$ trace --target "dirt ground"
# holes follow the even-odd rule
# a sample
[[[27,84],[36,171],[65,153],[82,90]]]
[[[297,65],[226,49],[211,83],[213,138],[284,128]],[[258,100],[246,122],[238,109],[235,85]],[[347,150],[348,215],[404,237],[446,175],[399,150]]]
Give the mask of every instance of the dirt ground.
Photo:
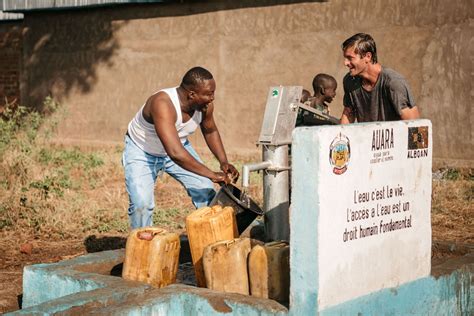
[[[121,248],[125,246],[127,234],[125,233],[110,235],[89,235],[63,240],[49,240],[47,236],[19,236],[13,232],[8,233],[0,233],[0,313],[21,309],[22,279],[23,267],[31,264],[56,262],[93,252]],[[474,234],[472,230],[472,192],[469,193],[466,209],[460,211],[460,216],[453,213],[446,214],[437,210],[433,210],[433,241],[440,240],[465,244],[473,244]],[[192,210],[193,206],[183,189],[175,181],[165,184],[158,184],[156,192],[157,208],[163,208],[176,206]],[[445,250],[449,248],[444,244],[439,245],[435,242],[433,249],[433,263],[438,263],[450,257],[462,255],[465,252],[450,252]],[[179,233],[184,232],[184,217],[182,213],[168,220],[173,221],[181,223],[168,228]],[[449,183],[438,183],[433,187],[434,195],[438,192],[444,192]],[[472,183],[467,187],[472,191]],[[119,186],[123,184],[119,183],[115,184]]]
[[[8,233],[2,232],[0,236],[0,313],[21,309],[22,279],[23,267],[34,264],[55,262],[94,252],[116,249],[125,247],[127,233],[103,234],[94,234],[63,240],[49,240],[48,236],[18,236],[13,232]],[[190,210],[194,209],[192,203],[178,183],[173,181],[166,184],[158,183],[156,190],[156,200],[161,202],[156,204],[156,209],[178,207]],[[181,213],[168,221],[180,222],[180,225],[164,225],[167,229],[181,234],[184,230],[184,218]],[[109,185],[123,186],[122,182]]]

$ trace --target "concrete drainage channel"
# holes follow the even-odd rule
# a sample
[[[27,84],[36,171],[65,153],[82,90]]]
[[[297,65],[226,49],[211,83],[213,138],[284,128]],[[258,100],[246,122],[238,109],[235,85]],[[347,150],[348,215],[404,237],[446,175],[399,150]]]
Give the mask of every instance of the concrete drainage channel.
[[[24,294],[23,309],[7,315],[35,315],[66,314],[85,315],[90,314],[113,315],[145,315],[149,314],[168,315],[217,315],[221,314],[244,315],[300,315],[298,311],[311,309],[315,303],[308,299],[306,305],[288,309],[274,301],[236,294],[223,293],[183,284],[174,284],[158,290],[144,283],[128,281],[116,276],[121,272],[120,267],[124,259],[124,249],[91,254],[52,264],[41,264],[26,267],[24,273]],[[321,311],[321,314],[350,314],[356,311],[371,314],[383,311],[396,310],[395,315],[410,314],[417,314],[426,312],[442,314],[463,315],[472,310],[472,295],[474,286],[471,282],[474,270],[474,247],[465,247],[461,250],[464,255],[446,260],[432,269],[432,276],[384,291],[380,291],[334,307],[326,311]],[[190,267],[189,263],[180,264],[179,282],[192,282],[191,279],[183,280]],[[447,253],[459,251],[454,245],[442,244],[443,250]]]
[[[9,314],[12,315],[48,314],[61,313],[83,315],[96,312],[102,314],[126,314],[157,313],[167,315],[187,315],[195,313],[210,314],[231,313],[238,315],[249,315],[253,314],[264,315],[286,314],[288,310],[283,306],[271,300],[258,299],[237,294],[221,293],[184,284],[175,284],[161,289],[157,289],[143,283],[124,280],[120,277],[114,276],[121,272],[120,267],[124,259],[124,249],[91,254],[54,264],[42,264],[26,267],[24,271],[23,309]],[[187,277],[190,267],[189,263],[180,264],[178,275],[179,282],[193,282],[192,278]]]

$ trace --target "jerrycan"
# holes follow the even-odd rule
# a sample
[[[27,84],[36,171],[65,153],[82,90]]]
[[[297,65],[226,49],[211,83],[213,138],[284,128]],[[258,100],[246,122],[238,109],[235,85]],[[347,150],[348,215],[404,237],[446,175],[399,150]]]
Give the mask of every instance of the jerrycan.
[[[236,215],[236,219],[239,235],[243,233],[250,224],[255,220],[257,216],[264,214],[260,207],[251,199],[247,197],[249,203],[248,204],[242,201],[243,197],[242,191],[235,186],[231,184],[227,184],[221,186],[221,187],[213,199],[210,203],[210,206],[217,205],[231,206],[234,210]]]
[[[203,252],[205,247],[218,241],[227,240],[231,240],[238,236],[236,220],[234,211],[232,207],[224,207],[217,205],[211,207],[202,207],[192,213],[186,217],[186,227],[196,278],[197,286],[202,287],[206,287],[206,281],[203,268],[202,261]]]
[[[273,299],[283,304],[287,304],[289,300],[289,285],[290,281],[289,272],[289,246],[287,242],[281,241],[267,243],[263,246],[257,245],[250,251],[248,262],[250,290],[251,295],[256,297]]]
[[[236,239],[217,242],[206,247],[203,254],[203,263],[207,287],[210,289],[230,293],[236,293],[249,295],[249,284],[247,268],[247,257],[251,250],[251,240],[248,238],[238,238]]]
[[[164,229],[156,227],[144,227],[133,230],[128,237],[126,244],[125,258],[123,266],[122,277],[128,280],[145,282],[155,287],[160,288],[175,282],[178,268],[180,247],[180,242],[178,234],[174,233],[169,233]]]

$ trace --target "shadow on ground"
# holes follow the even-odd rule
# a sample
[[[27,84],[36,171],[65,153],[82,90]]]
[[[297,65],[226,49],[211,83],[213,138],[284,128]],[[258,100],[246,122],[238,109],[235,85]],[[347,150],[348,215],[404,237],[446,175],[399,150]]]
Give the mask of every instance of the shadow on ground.
[[[91,253],[118,249],[125,248],[126,242],[126,238],[124,237],[107,236],[103,237],[97,237],[96,235],[92,235],[87,237],[84,241],[84,245],[88,253]]]

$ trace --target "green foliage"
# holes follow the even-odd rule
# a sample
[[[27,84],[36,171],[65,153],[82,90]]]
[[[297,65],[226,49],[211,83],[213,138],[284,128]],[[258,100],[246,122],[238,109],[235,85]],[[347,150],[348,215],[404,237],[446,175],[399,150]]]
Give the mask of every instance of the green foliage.
[[[85,228],[100,232],[118,231],[123,232],[129,230],[125,211],[109,213],[104,209],[95,211],[99,206],[91,203],[87,196],[81,200],[81,194],[101,185],[104,181],[107,168],[102,168],[105,164],[102,152],[88,152],[75,148],[63,148],[52,145],[45,141],[54,131],[59,118],[54,112],[59,109],[59,104],[49,96],[44,102],[43,107],[44,112],[40,113],[22,106],[9,104],[0,116],[0,187],[0,230],[23,230],[36,233],[45,233],[49,235],[64,236],[75,230],[84,220]],[[110,197],[107,203],[115,203]],[[83,218],[91,217],[90,223]]]
[[[21,128],[22,124],[21,118],[26,114],[26,108],[22,107],[16,107],[11,104],[7,104],[4,111],[0,117],[0,158],[6,150],[8,146],[15,137],[16,132]]]
[[[95,215],[91,218],[92,217],[87,217],[82,220],[81,224],[83,232],[94,231],[94,230],[100,233],[118,232],[123,233],[128,232],[129,228],[128,218],[124,215],[127,213],[122,210],[114,210],[108,211],[104,209],[100,209],[95,211]]]
[[[50,96],[47,96],[44,101],[43,104],[43,109],[46,114],[50,114],[55,112],[59,109],[60,105],[55,99]]]
[[[42,198],[47,199],[51,194],[55,194],[58,197],[63,197],[64,193],[64,189],[71,188],[71,181],[69,175],[65,173],[59,172],[60,173],[50,176],[45,176],[42,180],[34,181],[30,183],[29,187],[39,190]]]
[[[180,228],[184,228],[184,218],[188,211],[175,208],[169,208],[167,209],[155,209],[153,217],[153,221],[154,225],[164,227],[169,227],[173,229]]]
[[[7,103],[3,112],[0,116],[0,159],[10,145],[18,147],[23,153],[32,153],[31,147],[33,142],[37,139],[39,129],[44,123],[46,119],[45,113],[39,113],[31,108],[11,103]],[[47,97],[44,104],[44,108],[46,108],[48,113],[56,110],[60,105],[50,97]]]
[[[0,116],[0,159],[7,148],[11,144],[22,147],[22,152],[31,152],[30,144],[36,140],[39,135],[40,128],[44,129],[42,137],[48,138],[56,128],[58,121],[51,118],[51,114],[57,111],[60,107],[59,103],[55,101],[52,97],[47,96],[43,104],[43,110],[42,114],[31,108],[12,103],[7,103],[3,112]]]
[[[461,178],[461,174],[459,170],[458,169],[450,168],[445,171],[444,176],[443,178],[447,180],[451,180],[453,181],[458,180]]]
[[[43,163],[41,164],[57,167],[62,167],[66,169],[69,169],[73,167],[80,167],[86,170],[90,170],[97,167],[102,166],[104,163],[103,159],[96,153],[89,153],[89,154],[81,152],[78,148],[70,149],[43,148],[39,150],[38,158],[38,162]]]
[[[441,174],[441,179],[445,180],[454,181],[474,181],[474,169],[470,168],[448,168],[444,169],[441,169],[435,173],[440,174]]]
[[[13,221],[9,213],[8,212],[6,207],[2,205],[1,207],[0,205],[0,229],[3,229],[9,227],[13,225]]]

